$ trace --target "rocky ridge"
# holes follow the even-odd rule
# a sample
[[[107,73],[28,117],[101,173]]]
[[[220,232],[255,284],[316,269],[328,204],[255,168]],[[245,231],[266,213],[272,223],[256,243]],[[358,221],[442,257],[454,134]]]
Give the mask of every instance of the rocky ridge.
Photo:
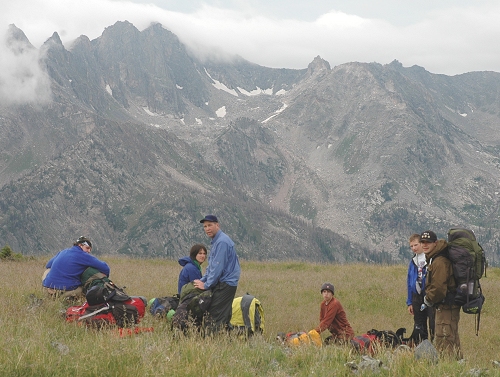
[[[433,74],[420,67],[404,68],[397,60],[389,64],[348,63],[333,67],[318,56],[303,70],[265,68],[236,57],[233,62],[201,61],[190,55],[176,36],[157,23],[141,32],[128,22],[117,22],[92,42],[83,35],[67,50],[56,33],[43,45],[46,71],[51,80],[51,104],[0,106],[2,159],[0,163],[1,239],[17,249],[49,251],[48,239],[62,248],[73,235],[81,230],[101,240],[103,252],[175,257],[184,255],[190,243],[201,238],[195,219],[206,212],[219,213],[247,259],[291,258],[317,260],[395,260],[408,257],[406,237],[412,232],[432,228],[443,238],[448,227],[459,224],[473,228],[492,255],[493,264],[498,253],[499,111],[500,73],[474,72],[451,77]],[[27,46],[30,42],[13,26],[11,36]]]

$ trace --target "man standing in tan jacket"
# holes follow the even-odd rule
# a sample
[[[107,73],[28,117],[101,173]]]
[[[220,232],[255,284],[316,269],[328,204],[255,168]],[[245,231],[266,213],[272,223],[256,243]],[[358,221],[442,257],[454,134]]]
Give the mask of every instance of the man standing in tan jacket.
[[[448,245],[446,241],[442,239],[438,240],[436,234],[432,231],[428,230],[421,234],[420,240],[428,265],[426,280],[426,292],[421,310],[425,310],[427,306],[436,308],[435,317],[435,346],[442,353],[461,359],[462,357],[458,327],[460,316],[460,306],[453,304],[456,291],[456,286],[451,261],[447,258],[448,249]]]

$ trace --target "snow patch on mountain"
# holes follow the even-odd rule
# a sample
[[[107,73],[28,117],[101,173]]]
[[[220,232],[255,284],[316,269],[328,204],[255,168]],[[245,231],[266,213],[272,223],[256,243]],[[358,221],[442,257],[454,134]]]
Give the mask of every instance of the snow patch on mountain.
[[[216,115],[220,118],[226,117],[225,116],[227,112],[226,113],[226,108],[227,107],[223,106],[217,110],[216,111]]]
[[[238,87],[236,88],[243,94],[249,96],[253,96],[262,94],[271,95],[272,95],[273,91],[273,89],[271,88],[266,89],[262,89],[257,86],[257,89],[253,90],[249,92],[242,88]]]
[[[158,115],[150,111],[148,107],[143,107],[143,109],[148,115],[152,116],[156,116]]]
[[[271,119],[278,115],[286,109],[288,105],[287,104],[283,104],[283,106],[279,109],[272,115],[266,119],[261,122],[262,123],[266,123]]]
[[[205,68],[205,72],[208,76],[213,82],[212,85],[217,89],[222,90],[228,93],[237,97],[238,97],[238,92],[237,94],[236,90],[228,88],[227,86],[215,79],[211,77],[207,70]]]

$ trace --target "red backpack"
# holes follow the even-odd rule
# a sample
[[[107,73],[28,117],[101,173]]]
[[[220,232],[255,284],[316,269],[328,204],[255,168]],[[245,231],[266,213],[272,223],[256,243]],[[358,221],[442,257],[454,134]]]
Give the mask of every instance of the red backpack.
[[[90,306],[87,302],[80,306],[72,306],[66,310],[66,322],[77,322],[89,326],[97,328],[101,328],[109,326],[116,326],[120,328],[131,327],[139,323],[145,314],[146,302],[144,297],[131,297],[125,301],[109,301],[102,304]]]
[[[373,355],[374,351],[374,344],[377,343],[377,335],[369,332],[362,335],[357,336],[353,337],[350,341],[351,345],[355,348],[356,351],[362,354],[366,354]]]
[[[359,336],[355,336],[354,338],[350,340],[351,345],[360,353],[364,354],[366,353],[371,355],[375,352],[376,348],[381,346],[388,347],[396,347],[402,344],[403,340],[402,339],[403,329],[399,329],[396,333],[392,331],[388,330],[383,330],[381,331],[373,329],[366,333]]]

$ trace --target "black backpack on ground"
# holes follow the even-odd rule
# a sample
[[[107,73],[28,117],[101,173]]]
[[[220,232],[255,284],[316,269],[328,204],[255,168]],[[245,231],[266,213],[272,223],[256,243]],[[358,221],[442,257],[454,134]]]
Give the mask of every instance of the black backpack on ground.
[[[373,355],[377,350],[377,348],[383,347],[390,348],[395,348],[403,344],[403,335],[406,330],[407,329],[401,328],[396,332],[389,330],[380,330],[372,329],[361,335],[353,337],[350,341],[351,346],[358,352],[364,354],[368,353]]]
[[[76,307],[68,309],[67,316],[71,318],[96,328],[100,328],[111,325],[116,325],[120,328],[135,326],[144,315],[146,303],[146,298],[139,296],[130,297],[124,290],[124,288],[116,286],[107,276],[96,269],[92,267],[88,267],[83,273],[80,278],[86,298],[86,303],[81,307]]]
[[[173,326],[184,331],[188,328],[191,323],[198,327],[202,324],[203,318],[210,306],[212,298],[212,290],[202,290],[193,286],[195,285],[191,282],[186,284],[182,287],[178,306],[172,320]]]
[[[88,267],[80,277],[87,302],[92,306],[103,304],[112,300],[116,302],[121,302],[129,300],[130,296],[126,294],[123,288],[117,286],[104,274],[92,267]]]

